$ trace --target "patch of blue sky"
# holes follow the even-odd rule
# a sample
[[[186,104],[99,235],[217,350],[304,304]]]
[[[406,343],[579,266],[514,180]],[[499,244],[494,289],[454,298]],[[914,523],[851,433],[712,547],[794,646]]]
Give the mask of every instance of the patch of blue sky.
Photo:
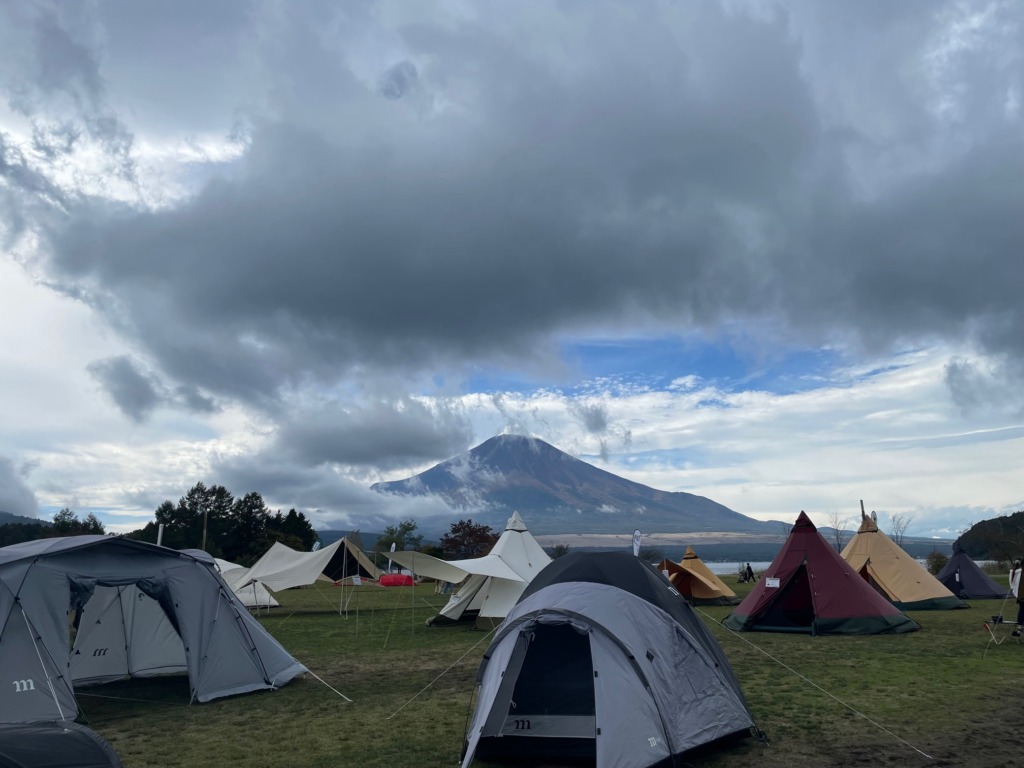
[[[655,389],[686,388],[708,383],[725,392],[756,390],[785,395],[833,385],[831,373],[841,360],[840,352],[832,348],[780,349],[767,356],[761,351],[756,357],[745,348],[721,340],[712,342],[680,337],[661,337],[622,340],[565,342],[562,355],[580,374],[582,382],[614,377]]]
[[[835,385],[834,372],[841,363],[841,353],[833,348],[777,349],[768,354],[762,348],[753,353],[748,347],[723,340],[710,341],[674,336],[565,340],[560,344],[560,354],[566,366],[561,375],[544,378],[536,372],[492,369],[477,371],[463,382],[463,391],[484,393],[503,392],[531,393],[541,389],[556,389],[569,396],[592,395],[599,392],[621,395],[643,390],[654,391],[688,389],[709,384],[724,392],[756,390],[779,394],[790,394]],[[703,407],[722,407],[722,402],[708,401]]]

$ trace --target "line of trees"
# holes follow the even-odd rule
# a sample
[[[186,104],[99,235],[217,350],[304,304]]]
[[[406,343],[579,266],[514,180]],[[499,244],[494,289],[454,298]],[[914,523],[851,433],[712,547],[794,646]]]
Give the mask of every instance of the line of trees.
[[[279,510],[272,513],[259,492],[251,492],[237,498],[222,485],[207,486],[199,481],[176,504],[169,500],[163,502],[155,511],[155,520],[141,529],[127,535],[132,538],[156,543],[160,524],[165,525],[161,545],[175,549],[200,548],[215,556],[247,566],[252,564],[277,541],[299,551],[309,551],[317,539],[317,533],[305,515],[292,508],[285,515]]]
[[[105,534],[104,525],[90,512],[82,521],[70,508],[65,508],[54,514],[52,523],[41,521],[34,523],[8,523],[0,526],[0,547],[45,538],[89,534]]]

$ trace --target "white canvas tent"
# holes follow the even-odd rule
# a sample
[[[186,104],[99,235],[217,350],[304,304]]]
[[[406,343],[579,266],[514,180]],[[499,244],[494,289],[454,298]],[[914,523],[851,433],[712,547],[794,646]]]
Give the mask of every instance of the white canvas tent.
[[[366,556],[346,539],[346,537],[314,552],[300,552],[277,542],[238,580],[236,590],[242,590],[254,581],[259,581],[268,589],[274,591],[312,584],[319,579],[338,582],[356,575],[369,579],[378,579],[381,573]]]
[[[217,558],[214,559],[223,579],[232,588],[237,598],[248,608],[262,608],[279,607],[280,603],[260,581],[245,579],[249,569],[241,565]]]
[[[390,553],[391,559],[419,575],[444,581],[462,584],[439,614],[427,623],[448,620],[455,621],[475,614],[478,626],[488,627],[495,626],[503,620],[536,574],[552,560],[530,533],[517,511],[507,521],[505,529],[488,555],[479,558],[451,561],[444,561],[419,552],[401,551]]]

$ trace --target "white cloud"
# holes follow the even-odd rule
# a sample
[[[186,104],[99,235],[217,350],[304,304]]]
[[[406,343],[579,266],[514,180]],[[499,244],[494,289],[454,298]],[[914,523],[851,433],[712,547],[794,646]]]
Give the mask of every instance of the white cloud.
[[[324,521],[370,510],[384,518],[413,512],[367,492],[370,482],[409,475],[504,430],[534,434],[655,488],[697,492],[759,517],[853,505],[866,496],[885,509],[920,510],[918,525],[949,528],[955,516],[1014,505],[1019,467],[1024,318],[1021,302],[1021,5],[1013,3],[854,4],[792,3],[516,3],[497,14],[471,3],[345,5],[180,3],[151,8],[110,0],[84,4],[39,2],[0,9],[0,423],[0,456],[33,470],[18,480],[42,506],[85,505],[120,521],[180,495],[197,480],[254,486],[278,506],[307,505]],[[843,370],[784,371],[788,351],[827,349],[849,362]],[[566,339],[612,339],[587,354],[619,363],[585,375],[588,359],[562,359]],[[699,355],[712,341],[747,362],[747,372],[726,377]],[[675,337],[691,340],[650,363],[632,342]],[[805,390],[784,394],[756,389],[773,370]]]

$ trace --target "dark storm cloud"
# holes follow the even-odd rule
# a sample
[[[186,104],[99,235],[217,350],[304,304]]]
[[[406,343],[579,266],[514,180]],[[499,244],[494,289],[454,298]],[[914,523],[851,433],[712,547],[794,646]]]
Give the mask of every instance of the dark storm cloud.
[[[467,419],[458,412],[442,408],[436,411],[411,398],[400,398],[393,400],[373,400],[363,405],[342,405],[337,403],[291,415],[287,422],[280,427],[271,453],[281,451],[303,464],[316,465],[326,463],[369,466],[385,469],[413,465],[427,461],[441,461],[463,450],[472,438],[472,431]]]
[[[1015,288],[1023,283],[1024,132],[1007,94],[1022,92],[1020,49],[1001,41],[1004,57],[965,51],[930,64],[925,50],[958,6],[929,4],[873,16],[875,6],[837,11],[857,39],[879,39],[877,68],[871,70],[842,45],[842,24],[817,6],[754,16],[708,4],[586,5],[521,5],[504,17],[411,22],[383,31],[361,16],[314,5],[253,25],[274,34],[242,36],[263,90],[254,98],[251,83],[223,97],[253,107],[249,150],[230,175],[209,183],[191,200],[157,211],[118,208],[98,199],[75,205],[65,223],[48,229],[49,276],[71,294],[84,297],[143,347],[164,375],[208,393],[272,406],[282,390],[388,370],[406,372],[538,360],[555,355],[552,333],[585,333],[592,327],[715,331],[726,323],[749,323],[765,336],[785,335],[812,343],[857,341],[880,347],[939,339],[971,340],[1017,360],[1023,355],[1024,315]],[[334,449],[334,431],[296,424],[281,435],[286,446],[310,442],[312,456],[360,457],[357,447]],[[43,81],[78,82],[84,94],[98,88],[91,64],[61,39],[64,63]],[[376,65],[347,52],[372,35],[383,35],[402,54]],[[936,87],[963,97],[962,131],[935,111]],[[854,73],[813,69],[825,41]],[[999,9],[1001,25],[1020,23],[1023,10],[1013,5]],[[889,77],[932,66],[937,76]],[[112,70],[130,66],[130,61],[106,61]]]
[[[159,383],[150,376],[140,371],[128,357],[120,356],[93,362],[88,367],[90,374],[99,382],[121,411],[135,422],[143,422],[162,401]]]
[[[10,459],[0,456],[0,511],[28,517],[35,517],[38,513],[38,503],[34,494],[25,481],[24,473],[18,470]]]
[[[268,454],[234,458],[215,463],[212,470],[219,482],[232,489],[258,489],[272,508],[301,509],[320,526],[359,527],[365,530],[382,530],[385,525],[404,519],[458,515],[460,510],[454,510],[437,497],[400,497],[373,492],[364,484],[324,466],[315,467],[286,461],[279,456]]]

